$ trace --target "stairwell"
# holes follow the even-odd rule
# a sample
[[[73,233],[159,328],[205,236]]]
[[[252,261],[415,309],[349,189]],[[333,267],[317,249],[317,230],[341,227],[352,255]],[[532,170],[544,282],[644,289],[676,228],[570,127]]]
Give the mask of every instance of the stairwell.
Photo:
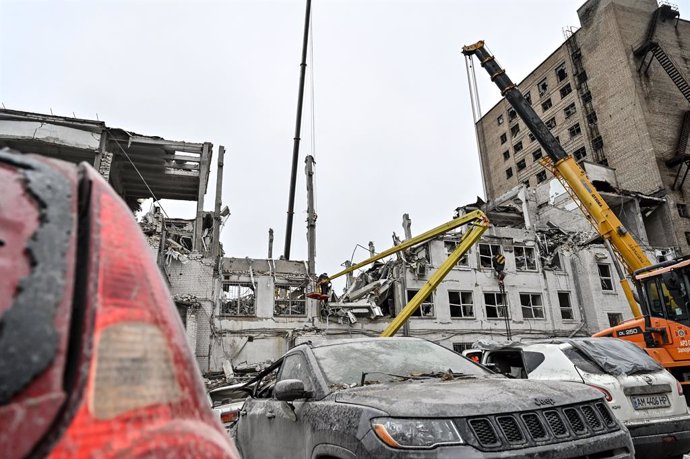
[[[665,162],[668,168],[674,167],[680,163],[680,166],[677,172],[672,188],[674,190],[681,189],[690,170],[690,155],[687,154],[687,148],[690,135],[690,110],[685,112],[682,123],[674,156]]]

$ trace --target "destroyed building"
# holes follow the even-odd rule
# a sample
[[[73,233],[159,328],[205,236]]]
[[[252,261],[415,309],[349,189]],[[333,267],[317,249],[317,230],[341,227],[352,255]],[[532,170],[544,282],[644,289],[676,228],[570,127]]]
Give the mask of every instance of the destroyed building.
[[[681,18],[677,6],[653,0],[588,0],[577,11],[582,27],[566,29],[565,42],[519,83],[518,87],[567,152],[577,160],[605,166],[619,189],[649,197],[640,200],[642,221],[650,248],[676,247],[682,254],[690,254],[690,213],[687,200],[690,184],[687,180],[689,159],[688,138],[690,131],[690,87],[687,82],[690,71],[690,22]],[[540,163],[545,153],[506,99],[502,99],[476,123],[485,193],[491,201],[521,183],[533,188],[552,176]],[[660,205],[656,198],[664,198]]]

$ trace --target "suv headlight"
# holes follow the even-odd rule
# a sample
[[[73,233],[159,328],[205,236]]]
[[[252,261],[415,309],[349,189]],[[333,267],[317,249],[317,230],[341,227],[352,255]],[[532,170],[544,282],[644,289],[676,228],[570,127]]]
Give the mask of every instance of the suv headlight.
[[[392,448],[431,448],[439,445],[454,444],[462,444],[463,440],[452,421],[447,419],[414,419],[392,418],[374,418],[372,422],[372,427],[379,439]]]

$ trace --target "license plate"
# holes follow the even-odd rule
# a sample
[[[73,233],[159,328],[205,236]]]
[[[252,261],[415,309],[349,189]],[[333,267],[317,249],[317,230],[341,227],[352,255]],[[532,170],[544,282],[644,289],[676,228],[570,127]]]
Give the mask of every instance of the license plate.
[[[667,395],[662,394],[659,395],[631,396],[631,400],[634,408],[636,410],[653,409],[658,408],[670,407],[671,405],[670,401]]]

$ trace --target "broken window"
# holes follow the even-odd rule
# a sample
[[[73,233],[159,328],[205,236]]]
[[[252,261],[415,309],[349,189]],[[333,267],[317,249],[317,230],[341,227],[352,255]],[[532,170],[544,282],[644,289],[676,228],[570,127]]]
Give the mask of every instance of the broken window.
[[[678,203],[677,206],[677,208],[679,216],[686,218],[690,217],[690,215],[688,213],[688,208],[686,204]]]
[[[550,98],[548,99],[546,99],[541,105],[543,113],[544,112],[545,112],[553,106],[552,102]]]
[[[535,140],[535,136],[531,133],[533,132],[529,132],[528,135],[528,137],[531,143],[532,142]]]
[[[545,181],[546,181],[547,177],[546,171],[544,169],[536,174],[536,177],[537,183],[541,183]]]
[[[493,257],[496,255],[501,254],[501,249],[500,245],[494,244],[485,244],[481,243],[479,246],[479,264],[481,268],[493,268]]]
[[[507,170],[506,168],[506,178],[509,179],[513,176],[513,172],[512,168],[508,168]]]
[[[511,107],[508,111],[508,114],[509,122],[513,121],[516,117],[517,116],[516,111],[512,108]]]
[[[515,262],[517,271],[534,271],[537,269],[535,253],[535,249],[532,247],[515,246],[514,249]]]
[[[500,114],[497,118],[497,123],[498,125],[502,125],[504,123],[504,119],[502,114]]]
[[[473,301],[473,295],[471,291],[448,291],[448,296],[450,308],[450,314],[452,318],[474,318]]]
[[[511,135],[514,137],[519,133],[520,129],[519,123],[517,123],[511,127]]]
[[[587,121],[590,126],[596,125],[598,122],[598,118],[596,112],[591,112],[591,113],[587,115]]]
[[[523,95],[525,99],[528,103],[528,104],[532,105],[531,94],[531,92],[529,91],[524,94]]]
[[[444,240],[444,246],[447,256],[450,256],[453,251],[457,248],[458,241],[452,240]],[[461,258],[458,262],[456,266],[463,267],[469,267],[468,256],[469,252],[468,250]]]
[[[458,352],[456,353],[461,353],[466,350],[471,349],[473,349],[473,343],[469,342],[455,342],[457,343],[452,343],[453,347],[453,351]]]
[[[598,136],[592,140],[592,146],[596,152],[602,149],[603,147],[603,140],[601,136]]]
[[[508,160],[510,158],[510,154],[509,150],[507,150],[503,152],[503,156],[504,160]]]
[[[433,293],[428,296],[412,314],[413,317],[434,317],[434,310]],[[415,289],[407,289],[407,302],[411,301],[414,297],[419,291]]]
[[[275,291],[274,316],[302,316],[306,315],[306,308],[305,289],[301,286],[276,286]]]
[[[524,170],[526,167],[526,163],[525,159],[520,159],[516,164],[518,172],[519,171]]]
[[[540,96],[543,96],[548,90],[548,85],[547,80],[545,77],[544,79],[540,81],[537,85],[538,91]]]
[[[609,323],[611,327],[615,327],[623,321],[623,318],[621,313],[607,313]]]
[[[567,78],[567,74],[566,67],[565,63],[562,63],[556,67],[555,71],[558,83],[566,79]]]
[[[581,84],[585,83],[588,79],[588,77],[585,71],[583,70],[582,72],[577,75],[577,79],[580,84]]]
[[[559,271],[563,270],[563,266],[561,258],[561,253],[557,252],[553,254],[553,255],[550,262],[547,265],[554,269]]]
[[[514,150],[516,153],[522,150],[523,148],[522,140],[514,145]]]
[[[568,83],[560,89],[560,94],[562,99],[564,98],[572,92],[572,88],[570,84],[571,83]]]
[[[507,141],[507,135],[508,134],[505,133],[501,134],[500,139],[501,144],[505,144]]]
[[[484,298],[486,317],[489,318],[503,318],[507,317],[508,312],[505,303],[504,299],[504,295],[500,293],[484,293]]]
[[[582,94],[582,101],[583,103],[587,103],[591,101],[592,100],[592,96],[590,91],[586,91],[586,92]]]
[[[523,318],[528,319],[544,319],[544,311],[541,294],[520,293],[520,299],[523,317]]]
[[[556,122],[555,117],[553,117],[547,121],[546,121],[545,125],[546,123],[547,128],[552,129],[556,127]]]
[[[523,181],[523,184],[528,188],[530,187],[530,183],[529,179],[527,179]]]
[[[571,103],[571,104],[567,106],[564,110],[565,117],[568,118],[576,113],[577,111],[575,103]]]
[[[254,288],[251,284],[245,283],[223,283],[223,292],[221,300],[221,314],[237,316],[255,316],[255,293]]]
[[[539,148],[532,153],[533,159],[535,161],[540,160],[538,159],[542,158],[542,150]]]
[[[586,157],[586,150],[584,146],[582,147],[578,149],[573,152],[573,157],[574,157],[576,161],[578,161]]]
[[[571,126],[568,130],[571,138],[575,137],[580,134],[581,134],[581,128],[579,123],[574,124],[576,125]]]
[[[561,319],[566,320],[573,320],[574,316],[573,311],[570,300],[570,292],[558,292],[558,298],[560,311]]]
[[[602,290],[607,291],[612,291],[614,290],[613,286],[613,282],[611,272],[611,268],[609,264],[599,263],[598,266],[598,271],[600,279],[601,285]]]

